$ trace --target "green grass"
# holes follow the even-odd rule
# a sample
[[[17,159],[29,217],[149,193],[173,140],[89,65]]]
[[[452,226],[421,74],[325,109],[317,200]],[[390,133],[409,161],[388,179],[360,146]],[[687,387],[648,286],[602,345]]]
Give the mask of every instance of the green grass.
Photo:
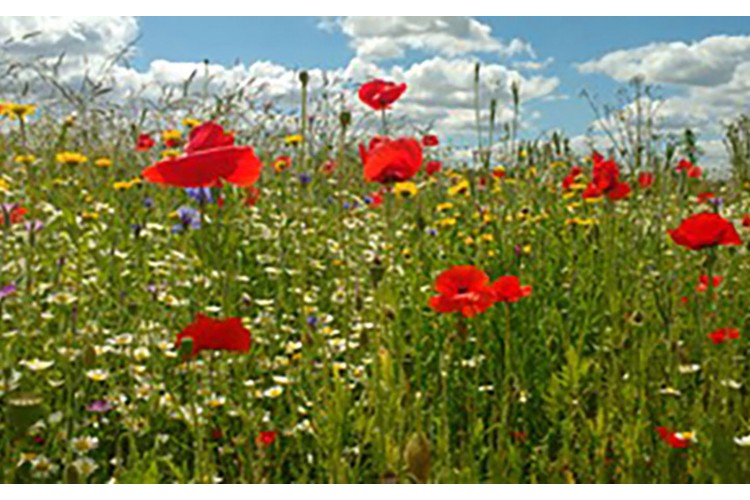
[[[506,163],[508,178],[496,181],[485,169],[453,171],[471,183],[466,195],[448,196],[448,189],[459,180],[444,172],[430,179],[418,174],[419,193],[409,200],[387,195],[381,208],[368,208],[362,198],[378,188],[364,184],[353,134],[339,144],[336,116],[326,130],[307,130],[310,146],[303,169],[301,147],[284,145],[284,129],[264,135],[231,115],[200,114],[237,130],[238,144],[253,144],[265,163],[257,206],[245,207],[243,191],[225,185],[223,207],[204,205],[202,228],[173,234],[171,213],[181,206],[200,207],[182,190],[139,184],[117,191],[112,183],[133,179],[160,153],[132,151],[139,125],[118,109],[80,114],[75,124],[65,124],[59,112],[41,107],[23,126],[6,117],[0,137],[0,166],[6,185],[0,201],[21,204],[45,226],[33,234],[23,224],[3,225],[0,243],[0,287],[15,282],[18,291],[1,302],[0,345],[3,388],[0,468],[5,482],[280,482],[540,482],[744,482],[750,473],[749,451],[732,440],[750,433],[747,391],[748,252],[745,247],[718,247],[712,273],[725,277],[714,298],[694,290],[710,255],[675,246],[665,233],[687,215],[708,208],[695,203],[695,193],[711,189],[725,199],[721,214],[738,224],[750,201],[748,194],[727,183],[680,178],[670,166],[660,167],[655,185],[616,203],[587,203],[564,196],[559,184],[571,165],[590,163],[542,145],[529,146],[525,158]],[[531,296],[469,319],[437,314],[427,306],[436,276],[453,265],[473,264],[494,277],[512,273],[534,288]],[[253,335],[248,354],[206,353],[187,363],[172,348],[176,335],[200,311],[216,318],[241,316]],[[686,449],[673,449],[659,438],[656,426],[695,432],[698,440]],[[742,338],[715,346],[706,335],[724,325],[741,328]],[[58,165],[55,154],[65,150],[82,152],[90,160],[78,166]],[[276,174],[271,160],[282,153],[293,156],[292,169]],[[89,436],[99,440],[90,451],[73,450],[74,439]],[[102,414],[86,411],[92,400],[110,400],[113,409]],[[338,171],[328,176],[317,168],[328,158],[339,159]],[[166,112],[152,115],[151,131],[172,123]],[[270,447],[255,443],[261,430],[279,433]],[[55,364],[36,372],[21,362],[38,358]],[[14,162],[19,153],[37,157],[30,166]],[[99,156],[113,159],[111,168],[93,166]],[[567,225],[571,218],[594,219],[593,225]],[[91,380],[91,369],[106,372],[106,380]],[[304,171],[313,177],[305,186],[297,176]],[[428,156],[441,159],[445,150],[437,147]],[[438,213],[437,206],[448,201],[454,206]]]

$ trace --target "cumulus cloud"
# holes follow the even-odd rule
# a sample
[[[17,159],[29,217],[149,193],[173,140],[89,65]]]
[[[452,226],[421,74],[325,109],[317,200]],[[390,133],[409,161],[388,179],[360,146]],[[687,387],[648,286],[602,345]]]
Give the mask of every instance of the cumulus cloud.
[[[349,37],[358,57],[366,59],[389,59],[403,57],[408,50],[451,56],[474,53],[493,53],[508,56],[525,53],[533,56],[533,50],[527,42],[516,38],[505,43],[493,36],[491,28],[477,20],[469,17],[439,17],[372,16],[374,17],[345,17],[337,20],[325,19],[318,25],[323,29],[332,30],[336,28]]]

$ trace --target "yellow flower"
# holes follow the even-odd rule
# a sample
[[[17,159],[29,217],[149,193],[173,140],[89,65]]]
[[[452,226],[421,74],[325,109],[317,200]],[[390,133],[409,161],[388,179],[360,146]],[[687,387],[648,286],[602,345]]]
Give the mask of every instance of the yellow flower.
[[[77,166],[87,162],[88,158],[80,153],[76,152],[64,151],[56,155],[56,160],[58,163],[70,166]]]
[[[498,177],[500,177],[506,172],[506,168],[504,166],[500,165],[494,167],[493,172],[494,175]]]
[[[98,158],[94,163],[96,167],[105,168],[111,167],[113,163],[111,159],[102,157],[104,158]]]
[[[8,117],[18,119],[20,120],[27,116],[33,114],[36,110],[36,105],[31,104],[11,103],[0,104],[0,114]]]
[[[299,144],[301,143],[303,139],[302,135],[298,134],[293,134],[295,135],[289,135],[285,137],[285,143],[288,145],[294,145]]]
[[[411,182],[400,182],[395,184],[394,189],[394,194],[400,197],[405,198],[415,197],[419,190],[415,183]]]
[[[466,236],[463,241],[465,245],[470,246],[474,244],[475,242],[474,238],[470,236]]]
[[[164,159],[177,157],[181,154],[180,151],[172,149],[168,149],[161,152],[161,155]]]
[[[99,369],[93,369],[86,372],[86,377],[93,381],[100,382],[104,381],[108,378],[108,374],[105,370]]]
[[[170,129],[162,131],[162,139],[164,143],[179,143],[182,137],[182,132],[177,129]]]
[[[0,178],[0,193],[5,193],[9,192],[10,188],[10,184],[6,181],[4,179]]]
[[[17,155],[14,160],[15,162],[19,164],[28,165],[32,163],[36,160],[35,156],[29,154],[27,155]]]
[[[592,225],[596,224],[596,220],[592,218],[581,218],[575,217],[577,218],[570,218],[566,220],[565,224],[568,225],[581,225],[585,226]]]
[[[440,227],[448,227],[455,226],[457,222],[458,221],[454,218],[444,218],[439,220],[435,223]]]
[[[184,118],[182,122],[183,126],[190,128],[193,128],[197,126],[201,123],[199,120],[192,118]]]
[[[457,183],[453,186],[448,189],[448,196],[453,197],[461,195],[466,195],[469,191],[469,182],[465,179],[463,179]]]
[[[117,181],[119,182],[114,182],[112,186],[115,190],[116,191],[122,191],[127,190],[133,187],[134,183],[130,181]]]
[[[441,203],[436,206],[436,212],[441,213],[449,210],[453,208],[453,203],[447,202],[445,203]]]
[[[97,220],[99,218],[99,214],[95,212],[83,212],[81,215],[82,219],[85,221]]]
[[[489,233],[485,233],[485,234],[480,235],[480,240],[484,242],[492,242],[494,241],[494,237],[493,235]]]

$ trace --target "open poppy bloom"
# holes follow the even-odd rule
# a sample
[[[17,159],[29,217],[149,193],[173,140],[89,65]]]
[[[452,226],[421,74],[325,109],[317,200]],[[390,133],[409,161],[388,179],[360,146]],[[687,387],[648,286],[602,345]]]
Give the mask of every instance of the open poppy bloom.
[[[185,155],[164,160],[146,168],[141,174],[149,182],[179,187],[211,187],[220,185],[224,181],[242,187],[249,187],[257,181],[261,172],[261,162],[255,155],[252,146],[234,146],[234,135],[226,133],[220,125],[212,122],[207,122],[192,129],[190,135]]]
[[[180,348],[184,339],[188,338],[192,340],[192,354],[195,355],[204,350],[225,350],[239,352],[249,352],[251,337],[250,332],[243,326],[240,318],[229,318],[225,320],[215,320],[199,313],[193,322],[182,330],[177,336],[176,347]]]
[[[26,208],[13,204],[2,204],[0,207],[0,226],[5,226],[6,221],[10,224],[17,224],[23,221],[28,211]]]
[[[677,229],[671,229],[667,231],[675,243],[693,250],[700,250],[707,247],[713,247],[719,245],[740,245],[742,242],[733,224],[716,213],[700,213],[683,220]]]
[[[397,101],[406,90],[407,86],[405,83],[398,84],[378,79],[376,79],[362,85],[358,92],[359,97],[362,102],[374,110],[380,110],[387,109],[396,101]]]
[[[653,183],[655,178],[653,173],[649,172],[641,172],[638,177],[638,181],[640,189],[645,189],[650,187]]]
[[[701,275],[699,278],[699,284],[696,288],[696,292],[704,292],[708,290],[709,286],[709,277],[706,275]],[[723,276],[712,276],[711,282],[712,282],[711,288],[715,288],[719,286],[723,280]]]
[[[360,146],[360,154],[364,163],[364,177],[367,182],[377,182],[385,184],[405,181],[414,177],[421,167],[423,157],[420,142],[412,138],[403,138],[392,140],[380,138],[375,144],[371,141],[369,150],[365,150],[363,146]]]
[[[261,431],[256,438],[256,444],[260,446],[271,446],[275,441],[278,434],[274,431]]]
[[[435,135],[429,134],[422,137],[422,145],[426,147],[431,147],[438,146],[439,144],[439,140],[437,136]]]
[[[602,156],[596,152],[592,155],[593,159],[593,180],[587,187],[582,194],[583,198],[597,198],[605,195],[611,200],[618,200],[627,197],[631,191],[629,184],[620,181],[620,168],[614,160],[604,160]]]
[[[497,302],[516,302],[521,298],[529,296],[532,290],[532,286],[522,286],[518,277],[510,275],[508,276],[502,276],[492,283],[492,288]]]
[[[661,426],[656,428],[656,430],[659,434],[662,440],[673,448],[679,449],[683,449],[688,447],[696,441],[695,434],[694,432],[688,432],[680,433],[669,430],[667,427]]]
[[[467,317],[472,317],[488,309],[495,301],[493,289],[489,286],[490,281],[488,276],[481,270],[473,266],[454,266],[439,275],[435,283],[435,289],[441,295],[430,297],[429,306],[437,312],[446,313],[458,312]]]
[[[738,328],[730,327],[724,328],[718,328],[708,335],[714,344],[722,344],[730,340],[735,340],[740,338],[740,332]]]
[[[700,204],[712,199],[716,197],[716,195],[712,192],[701,192],[703,193],[699,193],[696,197],[696,203]]]
[[[140,134],[137,139],[136,144],[135,150],[141,152],[150,150],[155,144],[155,140],[148,134]]]
[[[435,160],[431,161],[429,161],[426,165],[425,170],[428,176],[432,176],[435,174],[440,172],[442,168],[442,165],[440,161],[436,161]]]

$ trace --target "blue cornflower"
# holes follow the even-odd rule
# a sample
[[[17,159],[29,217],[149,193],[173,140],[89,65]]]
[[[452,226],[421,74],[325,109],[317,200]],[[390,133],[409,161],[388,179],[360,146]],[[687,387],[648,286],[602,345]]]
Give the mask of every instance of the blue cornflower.
[[[186,207],[181,207],[176,211],[180,222],[172,226],[172,233],[178,233],[189,228],[196,229],[200,229],[201,225],[201,219],[200,212],[194,208]]]
[[[211,188],[205,187],[201,187],[197,188],[185,188],[188,196],[198,201],[200,204],[213,203],[213,197],[212,193]]]

